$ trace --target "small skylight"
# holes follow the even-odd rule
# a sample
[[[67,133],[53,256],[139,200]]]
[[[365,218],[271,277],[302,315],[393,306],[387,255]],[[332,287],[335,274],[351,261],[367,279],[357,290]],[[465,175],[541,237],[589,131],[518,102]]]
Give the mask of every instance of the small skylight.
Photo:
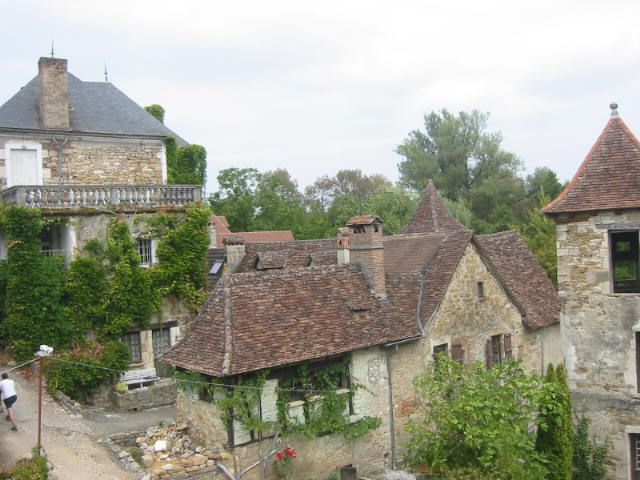
[[[224,263],[222,260],[215,260],[209,272],[210,275],[217,275],[220,271]]]

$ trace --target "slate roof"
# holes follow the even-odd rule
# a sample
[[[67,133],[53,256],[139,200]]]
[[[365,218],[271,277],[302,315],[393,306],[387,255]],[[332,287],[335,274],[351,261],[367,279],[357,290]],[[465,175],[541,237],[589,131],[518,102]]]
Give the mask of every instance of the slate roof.
[[[547,215],[554,215],[562,213],[640,208],[640,143],[620,117],[614,115],[607,124],[571,181],[560,195],[542,209]]]
[[[445,205],[432,181],[430,181],[413,217],[407,226],[400,232],[401,234],[422,233],[450,233],[466,229],[466,227],[453,217]]]
[[[502,284],[523,313],[523,321],[530,328],[536,330],[558,322],[560,309],[558,296],[555,288],[542,267],[530,251],[521,235],[513,230],[489,235],[481,235],[474,237],[476,244],[489,262]]]
[[[68,73],[68,78],[70,113],[70,132],[142,137],[163,137],[170,135],[175,137],[179,146],[188,143],[156,119],[112,84],[108,82],[85,82]],[[40,119],[39,108],[40,85],[39,76],[36,76],[4,104],[0,108],[0,129],[35,130],[45,130]]]
[[[259,273],[226,276],[221,279],[190,331],[180,343],[164,355],[163,360],[177,366],[215,376],[226,376],[335,355],[395,340],[398,329],[386,319],[386,301],[378,299],[370,290],[359,265],[349,265]],[[358,311],[353,310],[353,304],[358,305]]]

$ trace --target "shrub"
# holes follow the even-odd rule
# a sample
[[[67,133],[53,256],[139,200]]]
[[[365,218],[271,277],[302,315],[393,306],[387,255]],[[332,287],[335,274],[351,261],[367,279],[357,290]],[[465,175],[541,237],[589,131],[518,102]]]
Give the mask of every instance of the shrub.
[[[99,368],[90,367],[102,367],[122,372],[128,368],[130,357],[127,347],[119,340],[103,345],[95,343],[82,347],[76,348],[51,359],[47,362],[46,375],[50,387],[61,391],[73,399],[84,401],[90,395],[98,390],[101,385],[114,381],[117,376],[116,372]],[[82,365],[68,362],[76,362]]]
[[[589,439],[589,419],[583,414],[577,420],[577,425],[573,439],[573,480],[602,480],[606,473],[605,461],[607,454],[607,448],[606,444],[598,445],[596,439]]]
[[[38,448],[32,448],[32,458],[20,459],[13,468],[0,474],[0,480],[48,480],[51,468],[48,466],[46,457],[38,452]]]

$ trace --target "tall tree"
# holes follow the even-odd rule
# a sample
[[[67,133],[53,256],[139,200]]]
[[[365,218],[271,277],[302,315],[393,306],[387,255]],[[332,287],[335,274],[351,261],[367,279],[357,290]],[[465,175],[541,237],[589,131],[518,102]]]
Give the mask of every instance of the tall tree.
[[[229,222],[230,230],[239,232],[251,230],[256,213],[256,188],[261,176],[256,168],[229,168],[219,171],[217,179],[219,189],[211,195],[209,200],[216,215],[224,215]]]
[[[206,180],[206,150],[202,145],[190,144],[178,148],[173,161],[168,158],[167,165],[168,183],[173,184],[204,185]]]
[[[434,111],[424,116],[424,132],[414,129],[395,151],[405,158],[398,165],[400,172],[400,184],[421,192],[425,188],[431,178],[442,194],[453,200],[467,196],[470,191],[489,178],[502,178],[515,176],[521,167],[521,161],[512,153],[501,149],[502,136],[500,132],[486,132],[488,115],[475,110],[471,112],[460,112],[457,116],[444,109],[438,112]]]
[[[255,204],[257,208],[253,228],[257,230],[293,230],[297,238],[304,237],[305,211],[303,205],[303,197],[298,188],[297,182],[292,179],[288,171],[284,169],[276,169],[262,174],[256,190]]]

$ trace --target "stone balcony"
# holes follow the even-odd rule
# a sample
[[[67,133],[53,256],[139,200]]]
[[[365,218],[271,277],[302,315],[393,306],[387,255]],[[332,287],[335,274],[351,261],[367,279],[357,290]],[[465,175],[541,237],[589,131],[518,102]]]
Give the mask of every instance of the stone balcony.
[[[72,212],[92,210],[109,210],[118,211],[167,209],[182,209],[192,203],[202,200],[202,187],[198,185],[28,185],[26,186],[13,186],[0,192],[0,202],[16,205],[55,211],[68,211]]]

